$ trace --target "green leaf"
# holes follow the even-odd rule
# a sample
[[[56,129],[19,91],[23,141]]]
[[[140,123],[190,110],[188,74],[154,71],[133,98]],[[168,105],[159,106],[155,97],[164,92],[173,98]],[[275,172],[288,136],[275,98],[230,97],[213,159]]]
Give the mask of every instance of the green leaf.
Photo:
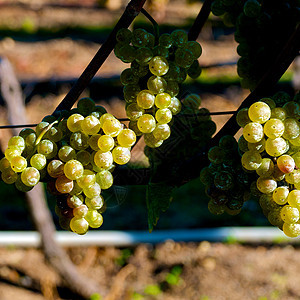
[[[166,211],[168,208],[172,200],[171,195],[172,197],[172,192],[175,186],[171,186],[163,182],[155,183],[151,183],[151,181],[148,185],[147,190],[146,199],[148,211],[148,221],[149,231],[151,232],[158,221],[160,213]]]

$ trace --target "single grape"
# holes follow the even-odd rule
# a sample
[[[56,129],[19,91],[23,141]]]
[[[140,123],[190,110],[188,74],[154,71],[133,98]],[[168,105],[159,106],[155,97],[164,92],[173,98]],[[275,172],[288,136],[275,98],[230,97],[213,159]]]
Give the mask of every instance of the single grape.
[[[22,150],[18,147],[11,147],[6,149],[4,155],[5,153],[5,157],[10,163],[12,159],[13,158],[17,156],[20,156],[22,152]]]
[[[71,180],[76,180],[80,178],[83,174],[84,170],[83,165],[78,161],[74,159],[66,162],[64,166],[64,172],[65,176]]]
[[[96,210],[89,210],[85,218],[88,222],[90,227],[93,228],[99,228],[103,223],[103,218],[101,214]]]
[[[114,148],[115,142],[112,136],[108,135],[102,135],[98,140],[98,145],[99,149],[103,152],[107,152],[112,150]]]
[[[265,133],[267,137],[274,139],[282,136],[285,130],[285,128],[284,124],[281,120],[273,118],[269,119],[264,125],[264,133]]]
[[[0,172],[2,172],[6,169],[10,168],[11,167],[10,162],[6,157],[3,157],[0,161]]]
[[[77,106],[79,114],[86,116],[92,113],[95,109],[95,103],[92,99],[88,97],[83,97],[85,98],[82,98],[78,101]]]
[[[246,124],[243,130],[243,135],[246,140],[251,143],[255,143],[260,141],[263,137],[264,135],[263,128],[261,124],[254,122],[253,122]]]
[[[289,224],[296,223],[299,219],[299,210],[296,208],[289,205],[285,205],[281,210],[281,217],[284,222]]]
[[[256,173],[261,177],[264,178],[271,177],[271,176],[273,173],[274,169],[274,165],[273,161],[269,158],[263,158],[261,162],[260,168],[256,169]]]
[[[66,194],[71,192],[74,186],[74,183],[72,179],[70,179],[64,175],[62,175],[58,177],[55,182],[55,186],[58,192],[63,193],[61,194]]]
[[[153,53],[151,49],[147,47],[142,47],[138,49],[137,48],[135,55],[135,60],[141,65],[145,65],[149,64],[149,63],[153,57]]]
[[[152,108],[155,102],[155,97],[153,93],[149,90],[143,90],[139,92],[136,99],[137,100],[137,104],[140,108],[144,109],[148,109]]]
[[[54,178],[60,177],[60,176],[64,175],[64,163],[62,161],[54,159],[49,162],[47,166],[47,171],[50,176]]]
[[[126,147],[117,146],[112,150],[112,154],[114,162],[120,165],[122,165],[128,163],[131,157],[130,150]]]
[[[290,205],[299,209],[300,209],[300,190],[296,189],[293,190],[289,192],[291,193],[288,194],[287,201]]]
[[[165,79],[161,77],[157,76],[151,76],[148,80],[147,82],[147,86],[148,90],[149,90],[155,94],[161,93],[165,91],[167,88],[167,83]]]
[[[276,204],[283,205],[287,203],[288,201],[289,191],[288,187],[284,186],[280,186],[282,187],[277,187],[273,192],[272,197]]]
[[[208,152],[208,157],[209,161],[213,163],[214,164],[219,164],[223,163],[223,162],[225,158],[225,153],[224,149],[218,146],[213,146],[215,147],[210,148]]]
[[[61,161],[66,162],[73,159],[76,159],[76,154],[75,150],[71,147],[67,145],[65,145],[60,148],[58,152],[58,156]]]
[[[73,209],[73,214],[75,218],[84,218],[86,215],[88,211],[88,207],[84,204],[81,205]]]
[[[82,163],[83,166],[87,166],[91,161],[91,156],[89,152],[85,150],[81,150],[77,153],[76,158],[77,160]]]
[[[257,180],[257,187],[259,191],[266,194],[271,193],[277,188],[277,182],[272,178],[265,178],[259,177]]]
[[[67,204],[70,208],[74,208],[78,207],[83,204],[83,196],[79,195],[69,195],[67,199]]]
[[[97,167],[105,169],[109,169],[113,163],[113,157],[111,152],[109,151],[107,152],[97,151],[94,156],[94,163],[95,163]]]
[[[255,151],[248,151],[244,153],[241,159],[242,165],[245,169],[250,170],[256,170],[261,166],[262,162],[262,158],[259,152]]]
[[[167,93],[160,93],[156,95],[155,100],[155,105],[159,108],[168,108],[171,104],[172,100],[171,96]]]
[[[265,148],[266,151],[270,156],[277,157],[283,154],[287,151],[287,144],[285,140],[281,137],[274,139],[267,138]]]
[[[283,155],[279,157],[278,157],[277,161],[277,165],[280,170],[284,173],[290,173],[294,170],[295,166],[295,162],[293,158],[289,155]]]
[[[280,119],[278,120],[284,121],[286,119],[287,115],[287,113],[284,108],[280,107],[276,107],[271,110],[271,118]]]
[[[93,149],[91,150],[97,151],[99,150],[98,143],[98,141],[101,136],[101,134],[95,134],[91,136],[90,136],[88,140],[88,142],[89,146]]]
[[[155,139],[160,140],[164,140],[168,139],[171,133],[170,126],[167,124],[157,124],[155,128],[152,133],[155,138]]]
[[[81,187],[83,189],[92,185],[96,182],[96,176],[94,172],[90,170],[85,169],[82,176],[78,179],[76,181],[80,188]]]
[[[128,69],[123,70],[120,76],[120,80],[123,85],[132,84],[138,84],[139,80],[139,76],[135,75],[131,68],[126,68]]]
[[[102,170],[96,174],[96,181],[100,186],[102,190],[107,189],[111,187],[113,183],[113,176],[110,171],[106,170]]]
[[[120,122],[119,120],[115,119],[109,119],[104,122],[102,127],[103,131],[106,135],[110,135],[111,137],[115,137],[120,133],[123,128],[123,126]],[[98,141],[98,145],[99,147],[99,143]]]
[[[12,167],[13,171],[18,172],[22,172],[27,166],[27,162],[26,158],[25,158],[22,156],[16,156],[11,159],[11,169]]]
[[[148,133],[144,134],[144,139],[146,146],[147,146],[151,148],[156,148],[162,145],[163,141],[164,140],[159,140],[155,138],[152,132],[150,133]]]
[[[155,128],[156,126],[156,122],[153,116],[149,114],[144,114],[138,119],[137,124],[138,129],[143,133],[148,133],[152,132]]]
[[[12,184],[16,182],[18,178],[18,174],[15,171],[14,172],[10,166],[9,168],[7,168],[1,173],[1,177],[3,181],[7,184]]]
[[[156,111],[155,116],[156,121],[161,124],[165,124],[169,123],[172,119],[172,111],[167,108],[161,108]]]
[[[91,198],[96,197],[100,195],[101,191],[100,185],[96,182],[93,184],[83,188],[83,191],[85,195],[89,198]]]
[[[292,184],[300,183],[300,170],[296,169],[291,172],[286,174],[285,179],[287,183]]]
[[[178,66],[183,68],[185,69],[189,68],[192,64],[195,58],[193,54],[189,49],[185,48],[181,47],[183,48],[178,48],[175,52],[175,61]]]
[[[173,45],[178,46],[176,47],[181,47],[183,45],[188,41],[188,37],[185,31],[178,29],[179,30],[174,30],[171,34],[172,42],[173,40]]]
[[[247,17],[254,18],[258,17],[261,11],[261,4],[256,0],[247,0],[244,5],[243,10],[244,13]]]
[[[194,41],[189,41],[183,46],[187,49],[192,52],[192,53],[194,57],[194,59],[196,59],[200,57],[202,53],[202,49],[200,44],[198,42]]]
[[[283,232],[289,237],[298,237],[300,234],[300,224],[298,223],[294,223],[288,224],[290,223],[284,223],[283,226]]]
[[[100,120],[93,116],[88,116],[84,118],[81,123],[81,129],[85,134],[89,135],[93,135],[98,133],[100,129]]]
[[[27,167],[26,169],[22,171],[21,175],[21,179],[24,184],[31,187],[36,185],[39,182],[40,178],[40,174],[38,170],[36,168],[32,167]]]
[[[84,118],[82,115],[78,114],[73,114],[68,118],[67,123],[67,125],[68,129],[72,132],[76,132],[81,130],[81,123]]]
[[[89,226],[89,223],[84,219],[86,218],[75,218],[75,217],[71,219],[70,224],[70,228],[73,232],[81,235],[85,234],[88,230]]]
[[[262,153],[265,149],[265,145],[266,141],[263,137],[259,142],[253,143],[249,143],[248,141],[248,147],[249,151],[259,151],[257,152]]]
[[[129,129],[123,129],[119,134],[117,137],[117,140],[120,146],[125,147],[130,147],[134,145],[136,141],[136,135],[133,130]]]
[[[116,37],[117,42],[124,43],[128,43],[128,45],[131,41],[133,35],[131,31],[127,28],[122,28],[117,32]]]
[[[160,35],[159,40],[159,45],[160,45],[166,48],[170,48],[172,45],[173,41],[171,35],[167,33],[163,33],[165,34]]]
[[[100,195],[92,198],[88,198],[88,197],[85,199],[85,203],[87,207],[91,210],[98,210],[102,208],[104,204],[104,200],[102,196]]]
[[[149,69],[152,74],[156,76],[161,76],[165,75],[168,71],[169,69],[169,65],[167,59],[163,57],[159,56],[154,56],[149,63]]]
[[[135,29],[132,33],[133,33],[132,36],[131,41],[133,45],[134,46],[140,48],[138,47],[143,47],[147,46],[149,38],[149,35],[147,31],[143,29],[137,28],[139,29]]]
[[[299,123],[296,119],[290,118],[288,118],[283,121],[285,130],[284,129],[283,138],[284,138],[288,140],[297,138],[299,136],[300,132],[300,127]]]
[[[251,121],[254,122],[262,124],[266,122],[270,118],[271,114],[271,110],[269,106],[266,103],[262,102],[255,102],[249,107],[248,114]]]
[[[130,103],[126,108],[126,113],[128,118],[132,121],[137,121],[139,117],[143,115],[144,113],[144,109],[143,109],[136,103]]]
[[[13,147],[17,147],[21,149],[19,150],[23,151],[25,148],[25,141],[23,137],[19,136],[14,136],[10,138],[8,142],[8,148]]]
[[[173,115],[177,115],[181,110],[182,105],[181,104],[180,100],[178,98],[174,97],[171,98],[171,103],[169,107],[167,108],[170,109]]]

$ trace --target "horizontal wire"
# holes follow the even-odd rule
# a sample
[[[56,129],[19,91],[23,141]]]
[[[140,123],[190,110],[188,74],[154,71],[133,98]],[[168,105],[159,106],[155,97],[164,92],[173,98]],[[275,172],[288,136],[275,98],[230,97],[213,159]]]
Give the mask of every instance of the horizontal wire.
[[[20,128],[35,127],[39,124],[38,123],[36,124],[29,124],[11,125],[0,125],[0,129],[5,129]],[[224,112],[214,112],[194,114],[190,114],[190,116],[195,116],[195,115],[199,116],[204,115],[202,116],[211,115],[224,115],[233,114],[236,112],[234,111],[226,111]],[[120,121],[131,121],[127,118],[121,118],[117,119]],[[189,116],[189,114],[186,115]]]

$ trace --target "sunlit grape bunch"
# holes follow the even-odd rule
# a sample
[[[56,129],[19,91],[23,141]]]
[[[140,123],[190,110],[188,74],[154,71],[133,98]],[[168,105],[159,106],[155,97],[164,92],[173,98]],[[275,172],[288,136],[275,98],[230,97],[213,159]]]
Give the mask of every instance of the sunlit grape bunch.
[[[219,144],[211,148],[208,152],[208,158],[210,162],[209,166],[202,169],[200,173],[200,179],[206,188],[206,194],[210,197],[210,201],[208,203],[208,209],[212,214],[219,215],[223,214],[225,212],[231,215],[236,215],[241,211],[244,203],[250,199],[250,186],[253,179],[253,174],[245,173],[242,168],[240,162],[240,158],[238,154],[238,144],[234,137],[227,135],[220,139]]]
[[[136,135],[133,130],[127,128],[117,119],[100,106],[96,106],[91,98],[81,98],[76,109],[58,114],[58,120],[52,116],[47,116],[37,125],[35,130],[26,128],[21,131],[19,135],[11,138],[5,151],[5,156],[0,161],[1,179],[8,184],[14,184],[18,190],[26,192],[32,189],[39,181],[46,182],[48,191],[57,196],[57,203],[56,212],[60,219],[60,223],[63,228],[67,228],[78,234],[85,234],[89,228],[99,228],[103,222],[102,213],[105,209],[105,202],[100,191],[110,188],[114,182],[112,172],[116,164],[121,165],[128,163],[131,157],[131,147],[136,143]]]
[[[198,60],[202,52],[201,46],[196,41],[188,41],[188,35],[182,30],[176,30],[169,34],[166,33],[156,38],[150,33],[143,29],[136,29],[131,32],[129,29],[122,28],[116,35],[117,43],[115,49],[115,55],[125,63],[131,63],[130,67],[124,70],[121,74],[120,80],[124,86],[123,91],[126,104],[126,111],[127,115],[130,120],[129,128],[133,129],[137,135],[144,135],[146,145],[153,147],[159,147],[170,135],[170,125],[173,115],[178,114],[181,108],[181,103],[177,97],[179,93],[179,84],[183,82],[188,75],[193,78],[197,78],[201,72]]]
[[[300,236],[300,223],[299,219],[300,201],[300,122],[299,124],[300,115],[299,94],[295,96],[294,101],[286,102],[282,107],[276,106],[276,102],[280,103],[277,93],[273,99],[269,98],[264,98],[259,101],[252,104],[249,108],[245,108],[239,111],[237,115],[237,122],[243,129],[243,133],[238,142],[240,153],[242,154],[241,161],[243,168],[248,172],[255,172],[257,175],[256,186],[261,194],[260,201],[261,206],[270,223],[282,229],[287,236],[292,237]]]

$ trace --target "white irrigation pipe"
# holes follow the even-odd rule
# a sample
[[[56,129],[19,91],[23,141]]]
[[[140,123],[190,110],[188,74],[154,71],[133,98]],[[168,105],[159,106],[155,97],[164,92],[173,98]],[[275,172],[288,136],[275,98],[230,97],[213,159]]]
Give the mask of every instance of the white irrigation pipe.
[[[70,232],[56,232],[56,241],[62,246],[88,246],[92,245],[99,246],[128,246],[135,245],[139,243],[151,243],[156,244],[167,240],[182,241],[186,242],[195,241],[226,242],[234,241],[241,242],[277,242],[286,241],[300,243],[300,238],[289,239],[279,229],[268,227],[223,227],[219,228],[199,229],[169,230],[155,230],[151,233],[144,231],[91,231],[82,237]],[[37,247],[41,245],[40,236],[38,232],[0,232],[0,246]]]

